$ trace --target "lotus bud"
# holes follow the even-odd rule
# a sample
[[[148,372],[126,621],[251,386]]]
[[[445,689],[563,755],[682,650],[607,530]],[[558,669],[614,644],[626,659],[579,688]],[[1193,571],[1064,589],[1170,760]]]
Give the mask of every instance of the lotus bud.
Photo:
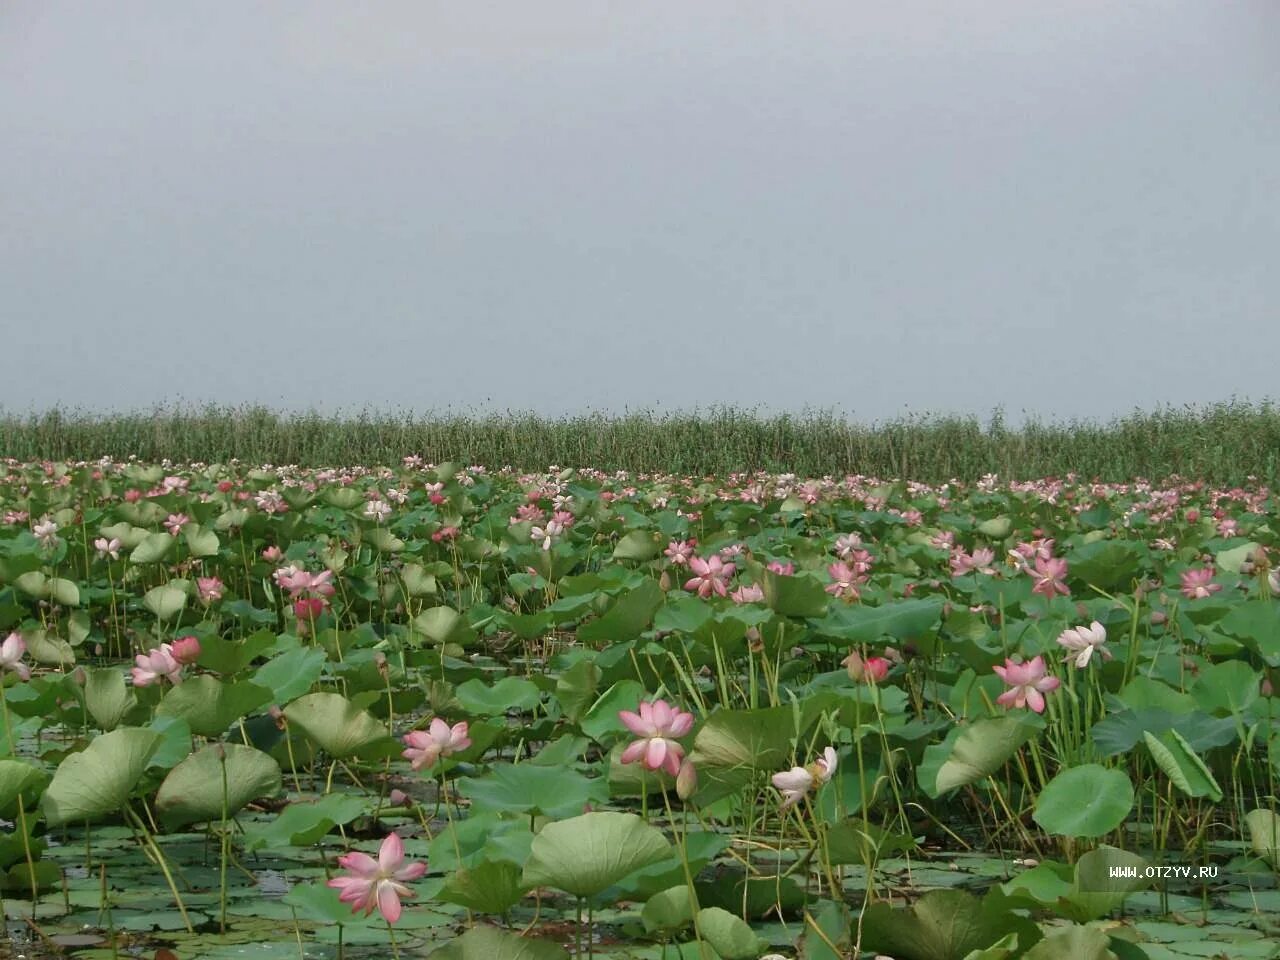
[[[665,592],[670,591],[672,584],[671,578],[668,572],[665,569],[660,576],[659,583],[661,590]]]
[[[698,778],[696,768],[691,759],[686,757],[681,765],[676,778],[676,793],[680,800],[687,801],[696,791]]]
[[[388,800],[393,806],[400,807],[409,807],[413,806],[413,801],[405,792],[398,789],[392,789],[389,794]]]
[[[857,682],[863,682],[874,683],[884,679],[888,674],[890,667],[890,663],[888,659],[880,657],[869,657],[864,659],[857,651],[853,651],[842,663],[846,666],[851,679]]]
[[[171,647],[174,658],[177,662],[183,665],[195,664],[201,653],[201,646],[198,639],[194,636],[184,636],[174,641]]]
[[[307,621],[319,618],[325,611],[325,601],[320,598],[299,598],[293,605],[295,615],[299,621]]]

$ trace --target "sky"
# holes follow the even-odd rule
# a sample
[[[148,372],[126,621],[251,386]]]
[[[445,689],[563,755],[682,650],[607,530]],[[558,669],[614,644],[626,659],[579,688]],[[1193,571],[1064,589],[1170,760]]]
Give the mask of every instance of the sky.
[[[1280,3],[1275,0],[926,0],[775,3],[750,0],[467,2],[4,0],[0,23],[0,410],[19,413],[58,406],[102,413],[180,403],[263,404],[282,410],[435,412],[695,410],[723,404],[772,411],[830,408],[867,422],[918,412],[1098,419],[1159,406],[1271,397],[1280,341]]]

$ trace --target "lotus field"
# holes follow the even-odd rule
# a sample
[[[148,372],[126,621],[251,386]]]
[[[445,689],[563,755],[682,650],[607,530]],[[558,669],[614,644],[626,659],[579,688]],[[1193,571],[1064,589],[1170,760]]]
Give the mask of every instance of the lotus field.
[[[0,462],[0,877],[11,953],[31,957],[438,957],[444,960],[615,958],[1046,960],[1279,956],[1280,746],[1280,570],[1270,491],[1183,482],[1100,484],[1078,479],[926,485],[861,477],[629,475],[554,468],[540,475],[407,459],[395,468],[328,469],[202,464]]]

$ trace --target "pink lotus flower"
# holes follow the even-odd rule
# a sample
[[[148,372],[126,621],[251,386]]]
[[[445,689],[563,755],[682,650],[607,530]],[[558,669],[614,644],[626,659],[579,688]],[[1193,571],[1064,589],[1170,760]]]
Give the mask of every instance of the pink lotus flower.
[[[413,806],[413,800],[408,794],[401,790],[392,788],[388,794],[388,801],[392,807],[409,807]]]
[[[762,602],[764,598],[763,590],[759,583],[741,586],[729,594],[730,598],[737,604],[741,604],[757,602]]]
[[[273,576],[278,586],[288,591],[292,600],[304,594],[308,593],[318,596],[328,597],[334,595],[335,589],[330,580],[333,571],[327,570],[314,574],[292,565],[276,570]]]
[[[1029,542],[1021,542],[1014,548],[1014,552],[1026,560],[1031,561],[1038,559],[1047,560],[1052,559],[1052,553],[1055,543],[1055,539],[1036,539]]]
[[[58,540],[57,533],[59,528],[57,523],[50,519],[46,518],[34,526],[32,531],[34,535],[40,542],[43,547],[50,548],[56,546]]]
[[[684,589],[697,592],[700,597],[707,599],[714,593],[722,597],[727,595],[727,584],[737,568],[734,563],[723,563],[719,556],[713,556],[706,560],[696,557],[690,558],[689,565],[694,575],[684,583]]]
[[[201,653],[201,646],[197,637],[193,636],[184,636],[174,641],[171,646],[171,652],[174,659],[181,665],[187,665],[194,664],[198,659]]]
[[[1211,583],[1216,571],[1211,567],[1184,571],[1181,575],[1181,590],[1184,596],[1190,599],[1200,599],[1207,598],[1213,594],[1221,591],[1223,585]]]
[[[145,654],[140,654],[135,657],[136,666],[131,670],[134,686],[147,686],[165,679],[175,684],[181,682],[182,665],[174,656],[172,646],[166,642]]]
[[[841,559],[848,560],[853,552],[863,544],[859,534],[848,534],[838,537],[835,543],[835,549],[836,553]]]
[[[518,507],[515,514],[510,520],[511,524],[527,521],[537,523],[541,521],[546,515],[545,511],[540,507],[533,503],[527,503]]]
[[[206,605],[221,599],[224,591],[224,585],[218,577],[197,577],[197,592],[200,601]]]
[[[828,746],[824,750],[823,755],[807,767],[796,766],[787,771],[777,773],[771,778],[773,785],[782,793],[783,801],[780,809],[785,810],[803,798],[815,784],[822,785],[829,781],[837,768],[837,755],[833,747]]]
[[[647,769],[654,770],[664,769],[672,776],[678,775],[684,751],[677,739],[688,734],[693,727],[694,715],[671,706],[663,698],[651,702],[640,702],[637,713],[621,710],[618,715],[623,724],[640,739],[629,744],[619,758],[624,765],[641,759]]]
[[[1096,650],[1104,660],[1112,660],[1112,653],[1105,647],[1106,639],[1106,631],[1102,624],[1095,620],[1087,627],[1080,627],[1064,630],[1057,639],[1057,643],[1064,647],[1068,652],[1065,662],[1074,660],[1076,667],[1081,669],[1086,668]]]
[[[961,576],[971,573],[981,573],[989,576],[995,572],[992,564],[994,560],[994,552],[987,548],[979,548],[974,550],[972,554],[968,554],[962,549],[957,548],[952,555],[950,561],[953,576]]]
[[[794,575],[794,563],[790,562],[772,561],[767,564],[767,569],[776,574],[783,576],[790,576]]]
[[[270,563],[277,563],[283,556],[283,551],[277,546],[273,545],[266,548],[262,551],[262,556],[264,560]]]
[[[19,632],[13,630],[0,645],[0,672],[7,671],[15,672],[22,681],[30,680],[30,668],[21,661],[26,651],[25,641]]]
[[[437,717],[432,720],[428,730],[424,731],[411,731],[402,738],[407,748],[401,755],[410,761],[412,768],[416,771],[433,766],[442,757],[448,757],[471,746],[471,741],[468,736],[468,721],[462,721],[450,727],[446,721]]]
[[[415,895],[406,884],[420,878],[426,873],[427,865],[423,862],[405,863],[403,843],[394,831],[382,840],[377,861],[362,852],[349,853],[339,858],[338,863],[349,875],[331,878],[326,885],[340,891],[339,900],[351,904],[353,915],[363,909],[366,916],[370,916],[376,907],[388,923],[396,923],[402,914],[401,898],[411,898]]]
[[[541,549],[548,552],[554,543],[559,540],[564,531],[563,524],[553,519],[546,523],[545,527],[533,526],[530,531],[530,538],[532,542],[541,541]]]
[[[695,544],[690,541],[671,540],[663,553],[673,566],[686,566],[694,554]]]
[[[997,698],[997,702],[1003,706],[1021,708],[1028,707],[1036,713],[1043,713],[1046,704],[1043,694],[1057,689],[1060,684],[1059,678],[1047,675],[1047,669],[1043,656],[1038,655],[1029,662],[1019,663],[1007,658],[1003,667],[998,665],[992,668],[1010,688]]]
[[[119,560],[119,551],[123,545],[119,538],[97,538],[93,543],[99,559],[109,558],[112,560]]]
[[[190,518],[181,512],[176,514],[170,514],[165,520],[164,525],[171,536],[177,537],[183,527],[190,522]]]
[[[828,566],[828,574],[834,581],[823,589],[837,598],[844,598],[850,600],[856,600],[860,599],[859,583],[863,582],[863,576],[850,564],[842,562],[836,562]]]
[[[856,682],[878,682],[886,678],[891,666],[889,659],[879,657],[868,657],[864,659],[856,649],[850,653],[841,663],[846,666],[850,678]]]
[[[367,503],[364,512],[365,516],[370,518],[380,524],[386,521],[392,515],[392,507],[386,502],[380,499],[375,499]]]
[[[1053,599],[1057,594],[1068,595],[1069,591],[1065,583],[1068,570],[1067,560],[1059,558],[1044,559],[1038,556],[1035,561],[1034,570],[1029,571],[1035,580],[1032,592],[1043,595],[1048,599]]]

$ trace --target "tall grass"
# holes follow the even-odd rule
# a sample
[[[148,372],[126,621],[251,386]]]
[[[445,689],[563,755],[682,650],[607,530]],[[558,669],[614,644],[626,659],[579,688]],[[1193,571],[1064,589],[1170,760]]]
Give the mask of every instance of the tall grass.
[[[1075,474],[1100,480],[1159,479],[1175,474],[1216,483],[1242,483],[1249,474],[1271,483],[1280,475],[1280,409],[1270,403],[1232,401],[1209,406],[1140,411],[1108,421],[1030,422],[1013,430],[998,412],[985,426],[974,417],[912,416],[874,425],[859,425],[830,412],[768,415],[728,408],[697,414],[636,413],[615,417],[598,414],[548,418],[529,413],[433,416],[369,412],[332,418],[316,414],[282,415],[261,407],[160,408],[150,412],[103,415],[57,409],[29,415],[0,414],[0,455],[23,459],[95,459],[103,456],[214,462],[237,458],[246,462],[309,465],[393,464],[412,452],[436,462],[451,460],[539,470],[551,464],[704,475],[761,469],[811,475],[856,473],[934,481],[996,473],[1009,479]]]

